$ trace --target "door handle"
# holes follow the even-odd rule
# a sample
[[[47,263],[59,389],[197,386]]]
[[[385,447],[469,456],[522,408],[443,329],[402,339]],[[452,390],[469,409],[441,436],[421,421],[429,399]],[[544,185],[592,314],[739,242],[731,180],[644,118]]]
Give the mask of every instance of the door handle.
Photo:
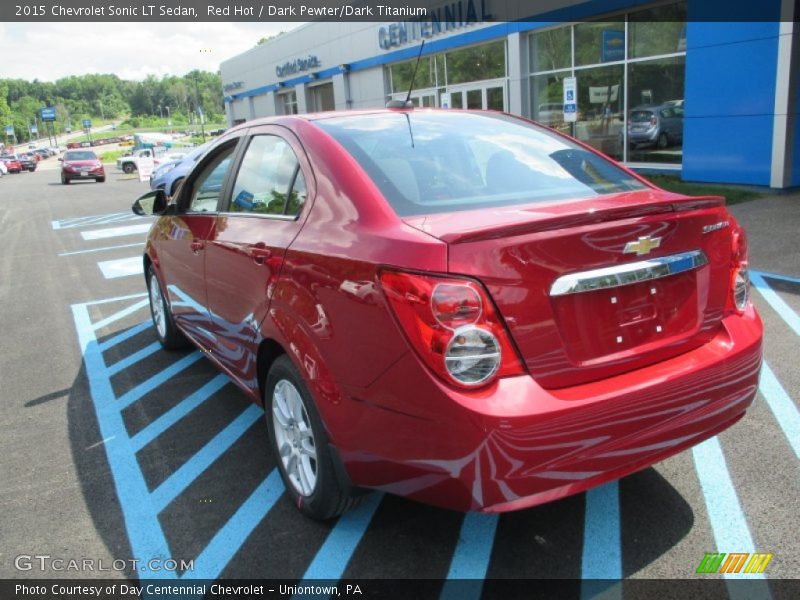
[[[268,259],[272,256],[272,252],[263,242],[259,242],[249,247],[248,254],[253,260],[257,264],[263,264],[264,260]]]
[[[190,243],[190,247],[193,253],[197,254],[202,250],[204,249],[204,242],[200,240],[195,240]]]

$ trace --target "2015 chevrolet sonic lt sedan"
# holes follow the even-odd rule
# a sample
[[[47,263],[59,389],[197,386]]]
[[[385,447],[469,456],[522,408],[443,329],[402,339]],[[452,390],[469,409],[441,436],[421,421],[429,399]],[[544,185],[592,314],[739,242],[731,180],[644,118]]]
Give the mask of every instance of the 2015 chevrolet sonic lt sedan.
[[[190,340],[255,401],[264,404],[271,446],[289,495],[304,514],[325,519],[347,510],[367,487],[458,510],[511,511],[558,499],[640,470],[726,429],[742,417],[755,396],[761,360],[762,323],[749,299],[746,235],[718,197],[688,197],[661,190],[587,146],[532,122],[498,112],[386,110],[281,117],[249,122],[227,132],[203,155],[172,199],[156,189],[135,201],[136,213],[157,215],[146,244],[144,265],[156,335],[166,349],[177,348]]]

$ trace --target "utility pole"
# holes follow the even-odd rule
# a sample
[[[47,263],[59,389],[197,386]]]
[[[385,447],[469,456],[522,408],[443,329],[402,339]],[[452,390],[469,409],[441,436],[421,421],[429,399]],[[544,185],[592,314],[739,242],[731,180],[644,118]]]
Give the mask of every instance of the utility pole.
[[[203,114],[201,104],[201,98],[199,90],[199,85],[197,76],[197,72],[195,70],[194,75],[195,88],[197,99],[197,111],[201,126],[202,140],[204,144],[206,140],[205,138],[204,121]]]

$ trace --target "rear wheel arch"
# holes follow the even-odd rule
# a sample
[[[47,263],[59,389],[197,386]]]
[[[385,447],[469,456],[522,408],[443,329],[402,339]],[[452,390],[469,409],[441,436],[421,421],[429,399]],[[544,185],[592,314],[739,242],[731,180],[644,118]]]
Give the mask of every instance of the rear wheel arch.
[[[259,389],[259,397],[263,399],[264,395],[267,376],[272,365],[279,356],[287,353],[283,346],[273,339],[267,338],[260,343],[258,348],[256,366],[257,364],[257,374]]]

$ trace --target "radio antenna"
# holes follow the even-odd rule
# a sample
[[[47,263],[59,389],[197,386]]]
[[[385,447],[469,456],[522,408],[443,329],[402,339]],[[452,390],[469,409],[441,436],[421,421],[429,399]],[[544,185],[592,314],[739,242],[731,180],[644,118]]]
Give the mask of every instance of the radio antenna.
[[[386,103],[386,108],[412,108],[415,106],[410,101],[410,97],[412,92],[423,50],[425,43],[424,39],[421,44],[412,76],[411,82],[409,88],[405,101],[393,100]]]

